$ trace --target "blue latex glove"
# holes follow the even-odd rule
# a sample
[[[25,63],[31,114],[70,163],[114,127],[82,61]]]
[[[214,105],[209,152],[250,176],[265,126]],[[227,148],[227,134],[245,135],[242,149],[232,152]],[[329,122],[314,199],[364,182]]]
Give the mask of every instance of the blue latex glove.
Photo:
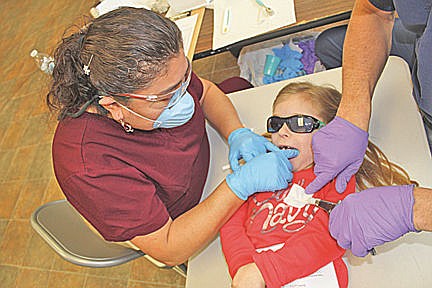
[[[259,155],[240,167],[240,168],[227,176],[226,181],[231,190],[242,200],[246,200],[251,195],[257,192],[274,191],[286,188],[292,179],[292,165],[288,159],[298,155],[298,150],[279,150],[276,152],[271,152]]]
[[[280,81],[297,77],[303,74],[303,65],[300,59],[302,58],[302,54],[297,51],[292,50],[289,46],[289,44],[285,44],[282,48],[276,48],[272,49],[273,53],[278,57],[282,59],[278,66],[278,70],[275,75],[272,76],[264,75],[263,80],[263,84],[268,84]]]
[[[231,168],[234,171],[238,170],[240,166],[238,161],[243,158],[247,162],[253,158],[268,151],[279,151],[279,148],[273,144],[264,137],[253,133],[250,129],[246,128],[240,128],[235,130],[230,134],[228,138],[229,149],[229,160]]]
[[[289,44],[285,44],[280,48],[273,48],[272,50],[275,55],[282,59],[290,59],[299,60],[302,58],[302,54],[299,52],[294,50],[289,47]]]
[[[345,249],[350,249],[354,255],[362,257],[367,255],[371,249],[386,242],[395,240],[406,233],[418,231],[414,228],[413,219],[413,206],[414,202],[413,191],[413,185],[404,185],[402,186],[388,186],[372,188],[365,190],[361,192],[348,195],[341,203],[334,208],[330,215],[329,229],[331,234],[337,241],[339,245]]]
[[[362,164],[368,143],[368,133],[342,118],[336,116],[329,124],[319,130],[313,135],[312,144],[315,165],[314,170],[316,177],[306,188],[306,193],[309,194],[315,193],[336,177],[336,190],[340,193],[346,190],[346,186],[350,179],[358,170]]]

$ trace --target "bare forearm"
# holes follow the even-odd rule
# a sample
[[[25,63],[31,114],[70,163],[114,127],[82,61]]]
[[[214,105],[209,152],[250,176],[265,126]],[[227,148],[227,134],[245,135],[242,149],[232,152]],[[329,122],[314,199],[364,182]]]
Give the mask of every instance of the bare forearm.
[[[183,254],[184,261],[215,237],[217,233],[221,228],[241,205],[243,201],[231,192],[226,182],[222,182],[219,186],[206,200],[194,208],[173,221],[168,241],[172,245],[173,250],[184,250]],[[179,243],[180,238],[185,243]]]
[[[167,224],[154,235],[148,235],[134,238],[132,242],[140,248],[145,253],[168,265],[176,265],[185,261],[215,237],[217,233],[222,226],[241,205],[243,201],[231,192],[226,182],[222,182],[208,198],[198,205]]]
[[[368,130],[371,108],[371,99],[377,81],[387,60],[391,46],[391,36],[394,19],[394,15],[390,12],[384,12],[377,9],[370,4],[368,0],[358,0],[355,5],[351,19],[348,28],[343,50],[343,86],[342,91],[343,97],[337,115],[349,121],[364,130]]]
[[[415,228],[418,230],[432,231],[432,189],[422,188],[414,188],[414,196],[413,219]]]
[[[205,93],[202,105],[206,118],[226,140],[231,132],[238,128],[243,127],[242,123],[241,123],[237,113],[229,98],[214,84],[206,80],[202,79],[203,83],[205,87]]]

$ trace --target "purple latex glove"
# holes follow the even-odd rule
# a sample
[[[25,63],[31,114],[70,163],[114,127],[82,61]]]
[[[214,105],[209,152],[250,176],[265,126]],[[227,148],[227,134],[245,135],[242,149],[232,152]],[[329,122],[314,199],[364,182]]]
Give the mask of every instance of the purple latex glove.
[[[368,142],[368,133],[344,119],[336,116],[330,123],[316,132],[313,137],[312,142],[312,147],[314,154],[314,160],[315,164],[314,171],[316,178],[306,188],[306,193],[311,194],[315,193],[336,177],[336,190],[340,193],[346,190],[346,185],[353,175],[357,172],[363,161]]]
[[[304,66],[304,70],[305,70],[307,74],[311,74],[314,72],[315,64],[316,63],[318,59],[315,54],[315,40],[305,40],[307,41],[302,41],[298,43],[298,46],[303,50],[302,55],[301,62],[302,62]]]
[[[338,205],[333,210],[330,215],[329,227],[331,235],[335,238],[340,246],[345,249],[350,249],[354,255],[361,257],[366,256],[371,249],[386,242],[392,241],[397,239],[406,233],[411,232],[417,232],[413,223],[413,205],[414,203],[413,190],[414,185],[404,185],[402,186],[386,186],[367,189],[361,192],[349,195]]]

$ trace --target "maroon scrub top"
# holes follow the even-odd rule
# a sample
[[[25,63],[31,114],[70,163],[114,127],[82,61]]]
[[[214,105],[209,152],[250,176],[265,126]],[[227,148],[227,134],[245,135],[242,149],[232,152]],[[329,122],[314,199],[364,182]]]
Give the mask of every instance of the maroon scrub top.
[[[168,129],[157,129],[150,131],[136,130],[132,133],[126,133],[120,124],[110,118],[96,114],[86,113],[77,118],[70,118],[60,121],[54,137],[52,150],[55,174],[62,190],[68,200],[100,233],[108,241],[126,241],[140,235],[146,235],[159,229],[167,222],[169,217],[175,218],[198,204],[201,197],[209,166],[209,145],[205,127],[205,118],[199,102],[203,92],[203,84],[194,73],[188,91],[195,100],[195,111],[193,117],[185,124],[179,127]]]

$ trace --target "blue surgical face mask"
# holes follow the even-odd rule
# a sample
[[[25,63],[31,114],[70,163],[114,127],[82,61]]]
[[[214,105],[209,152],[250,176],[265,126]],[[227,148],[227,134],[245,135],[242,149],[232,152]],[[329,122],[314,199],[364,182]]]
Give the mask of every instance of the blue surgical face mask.
[[[192,117],[194,113],[195,109],[195,105],[193,97],[187,92],[183,95],[177,93],[172,97],[167,107],[163,111],[153,124],[153,128],[173,128],[178,127],[188,122]]]
[[[118,102],[116,103],[121,107],[126,110],[138,117],[143,119],[154,123],[152,128],[174,128],[182,125],[189,121],[192,117],[194,113],[195,109],[195,105],[194,101],[192,97],[187,91],[185,92],[178,91],[171,99],[166,108],[162,112],[156,120],[151,119],[144,116],[134,111],[129,108]]]

